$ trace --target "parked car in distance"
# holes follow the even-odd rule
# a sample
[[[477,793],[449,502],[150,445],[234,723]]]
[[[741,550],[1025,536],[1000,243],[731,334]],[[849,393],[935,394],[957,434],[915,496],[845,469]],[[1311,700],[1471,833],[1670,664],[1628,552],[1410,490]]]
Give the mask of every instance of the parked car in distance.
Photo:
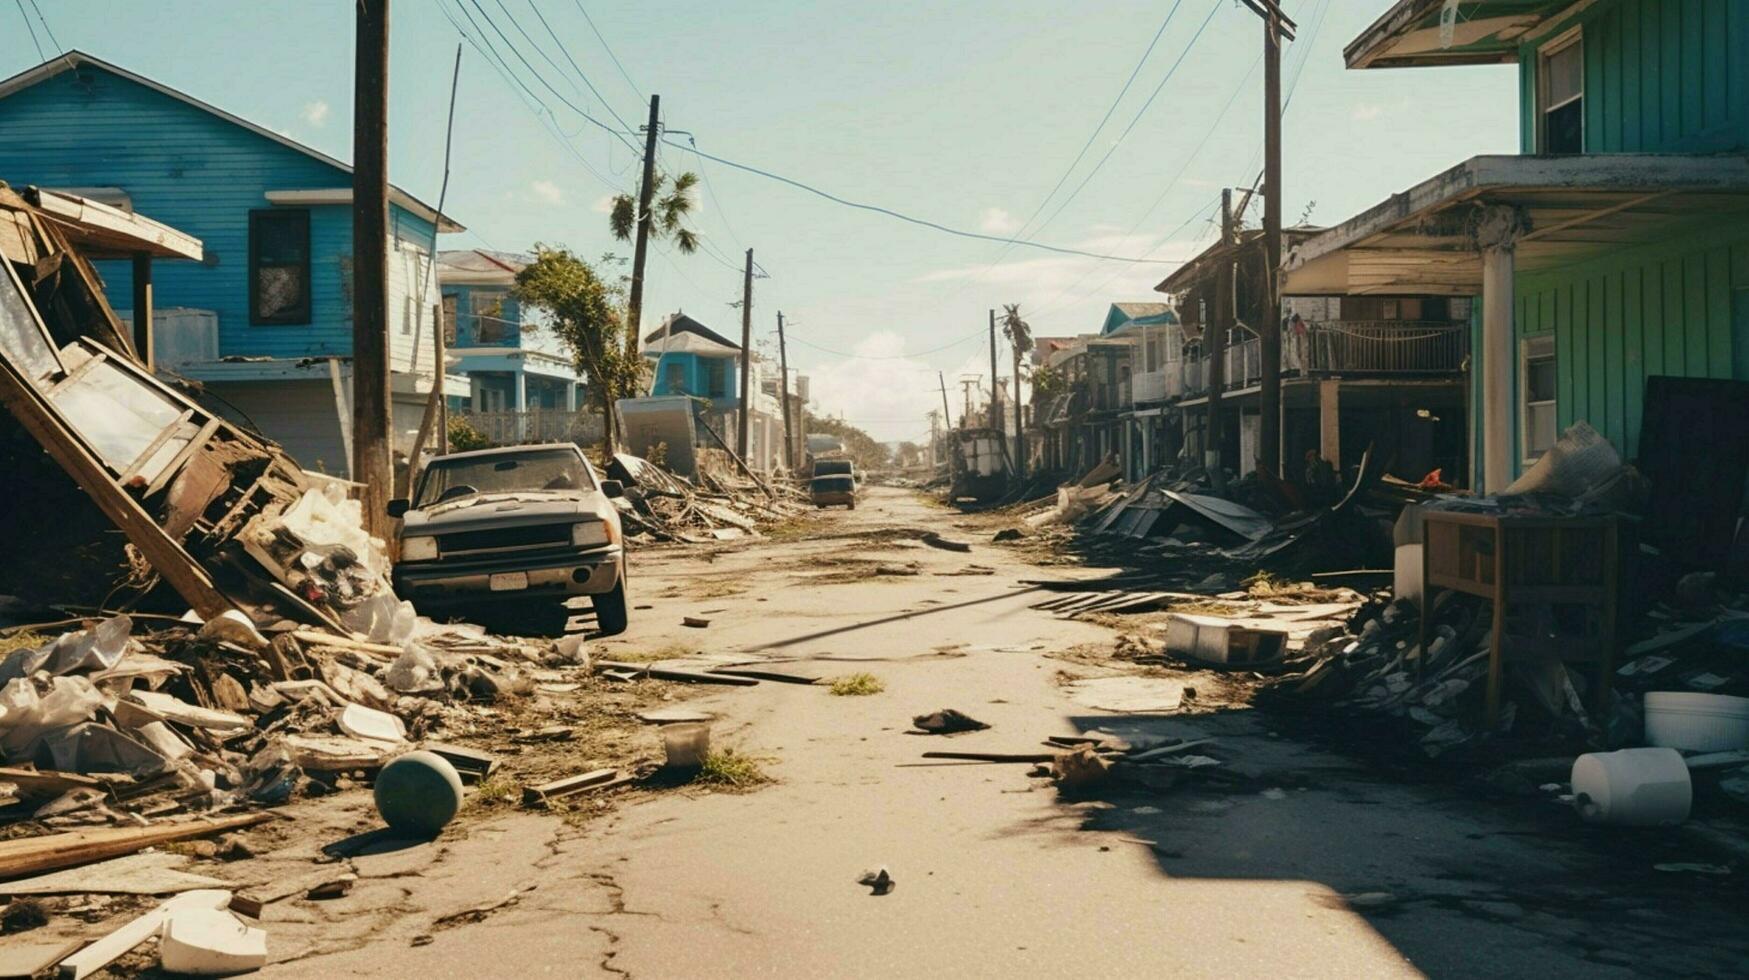
[[[627,627],[626,562],[620,518],[611,499],[624,493],[618,481],[602,480],[577,446],[564,443],[497,448],[433,457],[422,470],[413,498],[390,501],[389,514],[402,519],[399,554],[392,576],[397,593],[427,615],[475,609],[501,619],[505,612],[560,615],[566,598],[590,595],[600,631],[611,636]]]
[[[812,464],[811,476],[816,477],[832,475],[844,475],[851,476],[854,480],[855,474],[853,461],[847,458],[827,458],[823,459],[815,459]]]
[[[831,474],[829,475],[816,475],[810,482],[810,499],[816,507],[823,508],[829,506],[842,505],[854,511],[856,504],[856,492],[854,476],[846,474]]]

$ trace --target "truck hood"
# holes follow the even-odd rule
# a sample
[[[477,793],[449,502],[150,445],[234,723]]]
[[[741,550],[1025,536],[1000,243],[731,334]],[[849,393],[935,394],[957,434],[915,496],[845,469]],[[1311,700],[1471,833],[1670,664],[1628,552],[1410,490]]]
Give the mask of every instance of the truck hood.
[[[425,509],[406,512],[403,521],[402,536],[448,533],[491,528],[578,521],[592,517],[606,521],[618,518],[609,500],[599,491],[522,491],[511,493],[486,493],[444,502]]]

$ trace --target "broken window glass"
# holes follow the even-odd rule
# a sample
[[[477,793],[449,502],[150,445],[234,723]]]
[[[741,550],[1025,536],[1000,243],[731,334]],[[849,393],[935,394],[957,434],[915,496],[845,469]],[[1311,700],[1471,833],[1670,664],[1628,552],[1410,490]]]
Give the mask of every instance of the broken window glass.
[[[60,373],[61,365],[45,331],[34,315],[31,303],[24,297],[22,286],[9,262],[0,261],[6,268],[0,275],[0,352],[33,384],[40,388],[45,386],[45,380]]]
[[[131,472],[150,483],[192,439],[198,427],[183,419],[182,406],[166,394],[124,370],[105,355],[72,344],[61,352],[69,368],[67,379],[52,391],[49,400],[109,468],[119,474]],[[168,437],[160,438],[171,427],[177,427]]]
[[[275,209],[250,212],[249,239],[251,322],[257,324],[304,324],[310,322],[310,213],[302,209]]]

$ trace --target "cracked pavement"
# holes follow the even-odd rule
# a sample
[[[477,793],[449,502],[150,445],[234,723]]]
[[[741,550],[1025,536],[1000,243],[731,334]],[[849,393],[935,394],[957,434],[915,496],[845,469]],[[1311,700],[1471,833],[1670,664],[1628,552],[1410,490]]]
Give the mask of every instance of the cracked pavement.
[[[685,976],[1092,975],[1492,976],[1718,974],[1740,972],[1749,944],[1732,912],[1742,901],[1741,875],[1707,880],[1651,872],[1654,860],[1709,860],[1667,833],[1600,831],[1549,805],[1483,799],[1458,786],[1402,783],[1271,730],[1268,716],[1231,704],[1164,715],[1122,715],[1078,706],[1060,686],[1062,676],[1098,676],[1113,669],[1052,658],[1051,652],[1113,641],[1111,629],[1034,612],[1024,579],[1040,571],[972,530],[948,532],[975,545],[970,556],[939,551],[890,532],[895,526],[946,529],[961,518],[908,492],[872,487],[856,512],[830,515],[819,534],[635,556],[632,632],[592,646],[594,655],[678,645],[706,654],[750,651],[828,677],[866,669],[887,685],[874,697],[832,697],[822,685],[767,684],[711,692],[687,705],[719,713],[712,740],[761,758],[775,782],[746,794],[683,789],[636,797],[578,826],[535,812],[493,817],[435,843],[348,857],[359,881],[341,900],[276,902],[267,912],[273,977]],[[1233,778],[1157,792],[1133,787],[1071,801],[1018,765],[934,764],[919,758],[926,749],[1037,752],[1042,737],[1096,728],[1218,738]],[[953,706],[993,727],[951,739],[906,734],[912,715]],[[322,801],[336,836],[370,826],[367,795]],[[234,866],[270,877],[314,860],[316,841]],[[846,576],[843,568],[912,562],[919,574]],[[856,878],[885,864],[898,885],[875,897]],[[968,560],[995,569],[991,576],[952,575]],[[687,614],[711,619],[709,630],[683,629]]]

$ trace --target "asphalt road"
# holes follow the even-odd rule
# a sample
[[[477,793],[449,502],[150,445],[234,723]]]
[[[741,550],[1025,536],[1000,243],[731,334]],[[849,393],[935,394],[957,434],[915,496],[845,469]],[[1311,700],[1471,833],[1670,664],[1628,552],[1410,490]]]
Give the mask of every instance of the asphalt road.
[[[822,686],[775,684],[716,692],[688,704],[718,713],[713,740],[761,758],[776,782],[748,793],[677,791],[641,801],[578,828],[539,814],[503,818],[436,846],[355,859],[371,909],[333,927],[345,947],[270,967],[271,976],[1002,976],[1472,976],[1511,977],[1733,974],[1749,970],[1739,875],[1654,872],[1653,862],[1711,860],[1660,832],[1596,832],[1546,803],[1481,799],[1466,786],[1403,780],[1270,731],[1269,717],[1239,706],[1160,716],[1103,712],[1072,701],[1062,676],[1101,672],[1050,654],[1112,640],[1106,629],[1028,609],[1040,596],[1018,582],[1041,571],[952,525],[957,516],[911,493],[875,488],[856,512],[834,512],[816,535],[636,556],[632,631],[593,651],[759,655],[825,678],[867,670],[886,684],[876,696],[835,698]],[[1161,791],[1122,789],[1069,801],[1023,765],[923,764],[926,749],[1037,752],[1042,737],[1094,729],[1215,736],[1233,778]],[[950,739],[905,733],[912,715],[954,706],[993,727]],[[928,527],[975,542],[969,556],[924,547],[893,529]],[[898,885],[876,897],[856,879],[885,865]],[[706,630],[682,627],[683,615],[711,620]],[[874,574],[910,563],[917,574]]]

